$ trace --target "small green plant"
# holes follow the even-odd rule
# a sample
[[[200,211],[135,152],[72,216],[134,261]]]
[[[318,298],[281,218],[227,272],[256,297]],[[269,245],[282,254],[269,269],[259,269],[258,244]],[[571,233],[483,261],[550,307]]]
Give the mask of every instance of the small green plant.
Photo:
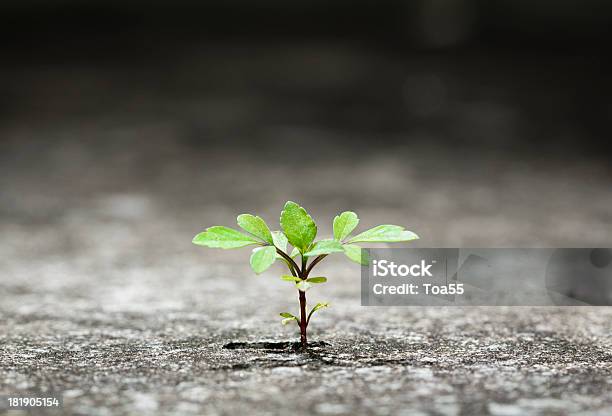
[[[419,239],[416,234],[396,225],[380,225],[351,237],[351,234],[360,221],[355,212],[345,211],[333,219],[333,238],[316,241],[317,226],[306,210],[294,202],[288,201],[281,212],[280,223],[282,231],[271,231],[262,218],[249,214],[242,214],[237,217],[237,223],[246,233],[223,226],[213,226],[196,235],[193,240],[194,244],[215,248],[232,249],[255,245],[250,260],[250,265],[257,275],[268,269],[277,260],[284,261],[291,275],[283,275],[281,279],[293,283],[298,291],[300,312],[299,317],[287,312],[280,313],[282,325],[295,321],[300,329],[301,346],[304,350],[307,346],[307,328],[313,313],[330,305],[326,302],[318,303],[307,314],[306,303],[306,291],[315,285],[327,282],[327,277],[311,276],[312,269],[327,256],[333,253],[343,253],[352,261],[366,266],[369,262],[367,252],[354,243],[376,243],[403,242]],[[289,243],[293,248],[290,253],[287,248]]]

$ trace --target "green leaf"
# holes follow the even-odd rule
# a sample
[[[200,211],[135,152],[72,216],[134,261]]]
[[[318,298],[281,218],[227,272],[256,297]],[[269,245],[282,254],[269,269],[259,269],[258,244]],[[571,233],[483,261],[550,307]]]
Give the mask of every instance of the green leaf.
[[[254,249],[252,254],[250,258],[250,264],[255,273],[259,274],[266,270],[273,264],[276,259],[276,248],[272,246],[267,246],[265,247],[261,247]]]
[[[416,240],[420,238],[417,234],[411,231],[405,230],[401,232],[401,234],[398,241],[404,242]]]
[[[285,252],[287,247],[288,241],[285,235],[280,231],[275,231],[271,233],[272,235],[273,242],[275,246],[284,252],[284,250]]]
[[[315,238],[317,233],[317,226],[305,209],[292,201],[288,201],[285,205],[280,218],[280,224],[290,243],[302,253],[306,251]]]
[[[296,247],[294,247],[290,255],[291,258],[294,258],[301,253],[299,251]]]
[[[261,242],[252,237],[234,229],[222,226],[213,226],[198,234],[194,238],[192,242],[195,244],[214,248],[231,249],[244,247],[250,245],[257,244],[261,244]]]
[[[329,302],[324,302],[320,303],[317,303],[313,308],[311,312],[311,314],[323,308],[329,307]]]
[[[379,225],[379,226],[372,228],[357,235],[348,240],[348,243],[363,242],[398,242],[415,240],[419,238],[416,234],[410,231],[405,231],[403,227],[395,225]]]
[[[319,283],[324,283],[328,280],[327,279],[326,277],[314,277],[306,279],[307,282],[312,283],[318,284]]]
[[[333,229],[334,239],[338,241],[344,240],[355,229],[359,222],[359,218],[358,218],[356,213],[350,211],[346,211],[335,217],[333,221]]]
[[[286,275],[284,275],[280,278],[285,281],[298,282],[302,281],[303,280],[298,277]]]
[[[305,292],[311,288],[312,286],[312,284],[304,280],[301,280],[300,282],[296,284],[297,287],[299,291]]]
[[[310,312],[307,317],[307,322],[309,322],[311,317],[314,313],[315,312],[323,308],[325,308],[329,306],[329,303],[327,302],[323,302],[321,303],[317,303]]]
[[[352,244],[345,244],[343,246],[345,254],[349,259],[359,264],[364,265],[368,265],[370,259],[367,251],[356,245]]]
[[[254,216],[250,214],[242,214],[237,217],[237,224],[243,229],[253,235],[270,244],[274,244],[273,238],[271,233],[267,225],[263,219],[257,216]]]
[[[299,319],[295,316],[293,314],[286,312],[282,312],[284,313],[280,313],[280,316],[284,318],[281,322],[283,325],[287,325],[289,323],[294,320],[299,323]]]
[[[340,242],[333,240],[322,240],[315,243],[314,245],[308,252],[304,253],[304,256],[310,257],[319,256],[317,255],[327,254],[335,252],[343,252],[342,244]]]
[[[282,232],[283,231],[274,231],[272,232],[272,236],[274,243],[275,247],[276,247],[281,250],[281,251],[286,252],[288,241],[286,237]],[[275,258],[285,261],[284,257],[277,253]]]

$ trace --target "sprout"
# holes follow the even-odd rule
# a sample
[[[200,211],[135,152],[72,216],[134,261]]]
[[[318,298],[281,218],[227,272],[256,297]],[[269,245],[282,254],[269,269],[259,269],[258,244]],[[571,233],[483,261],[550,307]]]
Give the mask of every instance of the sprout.
[[[354,212],[346,211],[335,217],[333,221],[333,239],[323,239],[316,242],[317,226],[306,210],[294,202],[288,201],[281,212],[280,223],[282,231],[271,231],[262,218],[249,214],[242,214],[237,217],[237,223],[245,232],[222,226],[213,226],[195,236],[193,240],[194,244],[215,248],[230,249],[254,246],[250,260],[251,268],[258,274],[264,272],[277,260],[284,262],[290,274],[281,276],[282,280],[292,283],[298,291],[300,312],[299,317],[287,312],[280,313],[283,325],[296,321],[300,331],[302,348],[307,349],[307,328],[313,313],[330,305],[326,302],[318,303],[307,313],[306,292],[313,287],[327,282],[327,278],[322,276],[310,277],[313,268],[327,256],[334,253],[344,253],[349,259],[362,265],[370,264],[367,252],[354,243],[374,243],[403,242],[419,239],[416,234],[396,225],[380,225],[351,237],[360,220]],[[290,244],[293,248],[290,254],[286,246]],[[300,259],[296,262],[298,255]]]

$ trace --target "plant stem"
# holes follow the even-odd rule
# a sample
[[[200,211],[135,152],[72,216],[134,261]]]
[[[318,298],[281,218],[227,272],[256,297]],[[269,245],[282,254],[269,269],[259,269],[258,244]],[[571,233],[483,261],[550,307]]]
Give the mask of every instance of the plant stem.
[[[304,291],[298,290],[300,307],[300,320],[299,324],[300,330],[300,336],[301,348],[304,352],[307,348],[307,328],[306,301],[306,295]],[[299,276],[302,280],[306,279],[305,271],[306,269],[307,258],[301,255],[301,260],[302,266],[299,270]]]
[[[302,255],[301,269],[291,257],[277,247],[276,252],[285,259],[292,275],[305,280],[312,269],[316,264],[326,257],[326,255],[317,256],[307,268],[307,259]],[[306,295],[304,291],[298,290],[300,307],[300,321],[299,321],[301,349],[306,350],[308,345],[307,340],[307,328],[309,321],[306,310]]]
[[[302,255],[302,262],[301,273],[300,277],[303,279],[305,279],[307,275],[305,272],[306,272],[307,258]]]
[[[322,254],[324,255],[320,255],[315,258],[306,269],[303,274],[304,276],[303,278],[309,277],[308,276],[313,267],[327,256],[327,254]]]
[[[300,321],[299,325],[300,329],[300,333],[301,349],[306,351],[307,347],[307,327],[308,321],[307,323],[306,306],[306,296],[304,291],[297,290],[299,294],[300,310]]]
[[[276,247],[276,252],[285,259],[290,267],[290,271],[291,271],[293,275],[297,276],[301,275],[299,267],[291,257],[281,250],[277,248]]]

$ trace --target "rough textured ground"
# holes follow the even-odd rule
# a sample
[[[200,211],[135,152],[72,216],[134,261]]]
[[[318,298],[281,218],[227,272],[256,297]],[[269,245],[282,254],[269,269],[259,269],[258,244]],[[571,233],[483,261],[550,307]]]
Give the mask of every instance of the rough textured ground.
[[[297,296],[286,282],[279,281],[280,265],[256,278],[248,268],[248,249],[230,253],[194,247],[191,236],[210,224],[232,224],[236,214],[251,210],[274,224],[284,201],[291,198],[305,205],[319,222],[322,236],[330,233],[330,219],[340,210],[355,209],[366,227],[381,221],[405,224],[422,236],[419,246],[609,246],[612,227],[611,167],[599,156],[558,156],[553,149],[508,146],[517,139],[527,142],[542,132],[581,138],[591,131],[570,117],[576,109],[559,99],[600,78],[584,69],[544,84],[526,59],[521,77],[483,61],[450,63],[427,57],[408,62],[355,50],[320,46],[312,48],[260,50],[255,61],[230,48],[210,51],[162,69],[138,67],[49,67],[43,73],[12,72],[26,89],[1,127],[0,208],[0,393],[17,393],[37,389],[63,391],[65,415],[206,414],[554,415],[607,415],[612,413],[612,308],[366,308],[359,306],[359,270],[354,264],[333,257],[319,268],[331,283],[309,291],[309,300],[333,302],[312,322],[311,339],[328,343],[303,354],[286,349],[250,348],[248,342],[280,342],[296,340],[296,327],[281,327],[277,312],[297,310]],[[429,144],[428,137],[459,140],[446,148]],[[465,137],[484,142],[495,136],[495,146],[465,146]],[[247,342],[242,349],[223,349],[230,342]],[[415,86],[434,83],[421,94]],[[388,147],[377,146],[381,137],[387,138]]]

